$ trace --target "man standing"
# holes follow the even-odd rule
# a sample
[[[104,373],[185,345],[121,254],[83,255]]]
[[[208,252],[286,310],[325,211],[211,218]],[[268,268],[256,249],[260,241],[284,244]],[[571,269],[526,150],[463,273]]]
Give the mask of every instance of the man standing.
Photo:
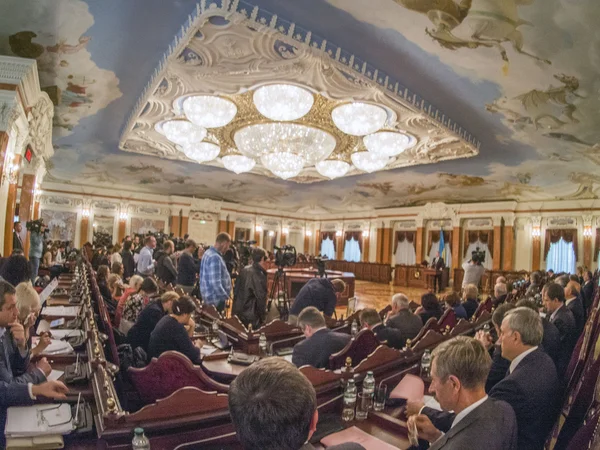
[[[267,292],[267,274],[266,270],[267,256],[265,250],[259,247],[252,248],[251,256],[252,264],[244,268],[239,274],[236,281],[233,300],[232,315],[236,315],[247,328],[251,324],[254,330],[258,329],[264,322],[266,318]]]
[[[20,250],[22,253],[24,250],[24,248],[21,236],[22,228],[21,221],[16,221],[18,222],[14,222],[13,239],[13,252],[16,250]]]
[[[38,231],[30,231],[30,241],[29,258],[31,269],[31,278],[32,284],[35,284],[35,280],[37,279],[40,262],[41,257],[42,258],[44,250],[44,233],[46,227],[42,222]]]
[[[345,281],[338,279],[330,280],[327,278],[315,278],[308,281],[300,290],[295,298],[290,310],[290,315],[288,320],[291,325],[296,325],[297,317],[301,311],[310,306],[314,307],[321,311],[325,316],[330,317],[334,314],[337,301],[338,294],[344,291],[346,287]]]
[[[133,254],[131,250],[132,248],[132,240],[125,240],[123,248],[121,255],[123,267],[123,280],[128,281],[135,273],[135,263]]]
[[[389,327],[400,331],[404,342],[408,339],[412,339],[416,337],[423,325],[422,319],[410,311],[410,303],[407,296],[401,293],[393,295],[391,302],[392,309],[388,314],[386,321],[386,325]]]
[[[433,292],[438,293],[442,291],[442,278],[443,270],[445,267],[444,259],[440,255],[439,251],[436,252],[436,256],[433,260],[430,267],[435,269],[436,271],[434,278]]]
[[[472,338],[459,336],[439,345],[433,352],[430,392],[434,394],[444,411],[452,411],[456,414],[445,434],[434,426],[430,418],[423,414],[411,415],[408,420],[408,429],[415,424],[420,438],[427,440],[432,444],[429,450],[512,450],[517,448],[517,426],[514,412],[509,404],[488,397],[485,392],[485,385],[491,363],[489,355],[481,343]]]
[[[231,236],[227,233],[220,233],[216,238],[215,245],[210,247],[204,254],[201,261],[200,272],[200,291],[202,299],[205,303],[215,306],[220,313],[225,309],[227,299],[230,297],[232,284],[231,279],[222,256],[229,248],[231,243]]]
[[[564,288],[557,283],[551,282],[545,285],[542,291],[543,301],[548,314],[550,314],[550,322],[555,325],[560,334],[560,353],[557,366],[557,370],[560,378],[564,374],[569,362],[578,338],[576,324],[573,314],[565,305]]]
[[[585,326],[586,319],[584,310],[583,303],[576,289],[576,282],[570,281],[565,288],[565,304],[567,308],[571,311],[575,320],[576,327],[577,333],[577,338],[582,333]]]
[[[163,251],[161,255],[156,257],[156,273],[157,277],[167,285],[174,284],[177,277],[177,270],[176,270],[171,257],[174,252],[174,245],[173,241],[168,240],[163,243]]]
[[[199,263],[195,260],[194,255],[198,249],[196,242],[192,239],[185,240],[185,247],[179,257],[178,264],[177,287],[183,290],[188,296],[193,291],[196,281],[196,277],[199,272]],[[200,258],[204,252],[203,248],[200,248],[199,253],[201,251]]]
[[[482,264],[477,257],[473,257],[472,259],[464,263],[462,267],[464,271],[463,281],[462,284],[462,288],[466,287],[469,284],[474,284],[475,286],[479,286],[481,278],[485,270]]]
[[[153,274],[155,270],[155,263],[153,259],[153,254],[157,244],[154,236],[150,235],[145,238],[145,247],[141,249],[137,263],[137,273],[142,276],[145,277],[149,276]]]
[[[593,296],[594,289],[592,279],[592,273],[589,271],[584,271],[583,278],[584,282],[581,289],[581,293],[586,317],[588,317],[591,311],[594,299]]]

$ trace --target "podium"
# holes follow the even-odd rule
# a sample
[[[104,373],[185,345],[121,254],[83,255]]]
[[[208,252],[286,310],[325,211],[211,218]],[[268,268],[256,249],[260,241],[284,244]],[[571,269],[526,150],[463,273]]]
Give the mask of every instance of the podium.
[[[395,265],[394,285],[408,287],[433,290],[434,277],[436,273],[435,268],[429,268],[418,265],[411,266],[403,265]],[[449,281],[449,268],[445,267],[442,271],[441,289],[448,287]]]

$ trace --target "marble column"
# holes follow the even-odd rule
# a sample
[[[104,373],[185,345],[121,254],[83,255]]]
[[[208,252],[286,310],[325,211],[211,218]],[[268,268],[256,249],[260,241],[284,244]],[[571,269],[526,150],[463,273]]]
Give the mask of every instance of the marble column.
[[[19,219],[25,229],[25,224],[33,218],[35,200],[34,202],[34,194],[36,182],[36,176],[33,174],[23,174],[19,206]],[[30,243],[29,238],[29,232],[27,232],[26,238],[23,243],[24,245],[24,254],[29,255],[29,247]]]
[[[369,262],[370,242],[370,235],[365,236],[363,235],[362,241],[362,245],[363,249],[361,257],[362,262]]]
[[[541,238],[538,236],[532,238],[532,271],[536,271],[540,270],[541,264]]]
[[[461,244],[462,228],[459,223],[454,223],[452,231],[452,247],[451,252],[453,257],[452,264],[452,269],[457,269],[461,267],[462,253],[461,248]]]
[[[315,247],[314,255],[316,256],[320,254],[321,252],[321,247],[320,249],[321,243],[321,233],[319,229],[316,232],[315,236],[314,249]]]
[[[514,243],[515,237],[514,222],[514,218],[509,219],[505,218],[504,220],[503,235],[503,259],[502,270],[506,271],[510,271],[514,270],[514,266],[513,262],[514,258]]]
[[[423,244],[424,236],[424,227],[422,226],[418,226],[420,227],[417,227],[415,243],[416,255],[416,263],[419,264],[423,261],[424,257],[423,255],[423,251],[424,243]]]
[[[493,236],[493,257],[492,266],[493,270],[501,270],[502,236],[502,229],[501,222],[494,221]]]
[[[85,243],[89,241],[88,237],[89,223],[89,217],[84,216],[81,218],[80,225],[80,237],[79,248],[82,248]]]
[[[4,255],[9,257],[12,252],[13,243],[12,238],[14,218],[16,208],[18,175],[17,173],[16,179],[10,180],[7,178],[5,182],[10,183],[8,187],[5,222],[4,235]],[[21,164],[21,155],[15,155],[12,163],[19,167]]]
[[[343,260],[344,242],[344,237],[343,235],[341,236],[336,236],[336,259],[339,260]]]
[[[310,246],[310,236],[308,236],[305,232],[304,241],[304,254],[305,256],[309,254]]]

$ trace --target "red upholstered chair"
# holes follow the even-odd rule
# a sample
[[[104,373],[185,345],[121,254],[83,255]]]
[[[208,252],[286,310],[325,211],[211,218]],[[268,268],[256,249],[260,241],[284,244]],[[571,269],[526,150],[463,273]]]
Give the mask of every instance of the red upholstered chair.
[[[575,450],[590,449],[594,450],[600,448],[600,430],[599,428],[600,410],[597,410],[587,419],[571,440],[565,450]]]
[[[376,349],[380,344],[374,333],[368,329],[363,329],[340,351],[330,356],[329,361],[329,370],[335,370],[344,367],[346,358],[351,358],[353,367],[357,365]]]
[[[447,337],[434,330],[429,330],[420,340],[412,345],[411,350],[416,354],[421,352],[429,348],[432,348],[436,346],[440,343],[447,339]]]
[[[471,319],[472,322],[475,322],[481,315],[484,311],[486,311],[491,312],[493,304],[491,296],[490,298],[489,296],[486,300],[481,302],[473,315]]]
[[[196,366],[183,354],[173,351],[167,351],[158,358],[153,358],[149,365],[143,368],[129,368],[128,373],[136,390],[145,404],[153,403],[172,394],[182,387],[195,387],[208,392],[215,391],[221,393],[228,393],[228,386],[217,382],[210,378],[204,371],[201,366]]]
[[[452,308],[448,308],[440,318],[437,324],[437,332],[443,333],[450,330],[454,328],[457,322],[456,314]]]
[[[434,317],[428,318],[428,320],[415,337],[411,340],[407,340],[407,348],[415,345],[426,335],[428,331],[437,331],[437,326],[438,320]]]

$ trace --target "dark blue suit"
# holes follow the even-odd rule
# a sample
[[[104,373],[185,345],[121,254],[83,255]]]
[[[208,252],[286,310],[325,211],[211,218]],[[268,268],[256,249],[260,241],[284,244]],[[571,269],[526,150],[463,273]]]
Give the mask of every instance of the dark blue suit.
[[[310,337],[296,344],[293,349],[292,360],[293,364],[299,367],[306,365],[310,365],[317,368],[328,368],[329,357],[333,354],[343,349],[350,340],[350,335],[334,332],[326,328],[323,328],[318,330]]]
[[[31,372],[27,372],[30,356],[29,350],[23,354],[19,350],[8,329],[0,339],[0,381],[7,383],[27,383],[38,384],[46,381],[46,378],[40,369],[35,369]]]

